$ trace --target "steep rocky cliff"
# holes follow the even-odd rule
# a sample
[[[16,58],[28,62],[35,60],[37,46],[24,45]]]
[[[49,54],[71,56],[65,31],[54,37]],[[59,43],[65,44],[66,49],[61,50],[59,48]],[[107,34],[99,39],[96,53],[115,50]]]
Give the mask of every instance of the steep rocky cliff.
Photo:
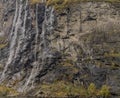
[[[51,6],[47,6],[43,3],[37,4],[30,4],[28,0],[2,0],[0,3],[0,75],[0,84],[16,90],[22,95],[25,91],[27,95],[38,96],[66,96],[70,95],[77,96],[75,95],[91,96],[91,94],[97,96],[109,96],[106,93],[113,98],[120,98],[120,3],[96,2],[83,2],[76,4],[71,5],[67,8],[57,11]],[[94,92],[89,93],[89,87],[91,90],[91,85],[95,86],[96,90],[92,89]],[[95,94],[103,87],[100,94]],[[81,91],[81,87],[85,87],[83,91]]]

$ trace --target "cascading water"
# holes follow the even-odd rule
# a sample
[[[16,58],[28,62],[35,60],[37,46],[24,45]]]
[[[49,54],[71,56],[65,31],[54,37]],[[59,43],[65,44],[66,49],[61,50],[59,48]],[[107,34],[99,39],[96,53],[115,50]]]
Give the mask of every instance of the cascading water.
[[[29,86],[29,89],[33,87],[34,87],[32,84],[33,82],[34,84],[35,78],[42,70],[45,64],[46,58],[49,57],[48,50],[49,52],[49,48],[48,44],[49,42],[47,40],[47,34],[50,36],[52,32],[53,28],[54,16],[54,8],[52,7],[47,7],[47,6],[45,7],[44,16],[44,20],[42,24],[42,31],[41,36],[40,34],[38,24],[38,12],[37,14],[38,10],[38,4],[36,4],[36,32],[35,45],[36,43],[35,48],[35,62],[31,71],[30,75],[26,81],[21,91],[26,91],[28,87]],[[39,43],[42,43],[43,45],[42,49],[41,46],[37,46],[41,44],[38,44],[38,42],[39,34],[40,36],[41,42]],[[38,48],[41,52],[42,50],[40,58],[37,57],[37,54]],[[31,84],[31,87],[30,88],[29,84]],[[50,13],[48,16],[47,13]]]
[[[37,74],[39,67],[37,59],[37,53],[38,45],[37,47],[38,41],[39,32],[38,25],[38,4],[36,4],[36,32],[35,45],[35,56],[34,54],[35,58],[35,64],[32,69],[30,75],[25,84],[21,90],[21,91],[25,91],[27,88],[28,84],[34,81],[35,80],[31,80],[34,79]]]
[[[33,83],[34,84],[36,76],[41,73],[41,71],[45,68],[43,67],[48,65],[46,63],[48,59],[46,58],[52,58],[52,54],[50,50],[51,46],[49,45],[53,43],[49,40],[52,39],[53,31],[54,27],[54,18],[55,20],[54,13],[54,8],[50,6],[49,7],[44,5],[45,8],[43,17],[44,17],[42,24],[41,22],[41,27],[42,31],[40,31],[39,24],[39,10],[42,10],[40,9],[39,8],[39,4],[36,4],[35,17],[35,27],[33,27],[35,30],[35,36],[34,41],[35,45],[34,46],[36,47],[32,47],[32,44],[28,45],[33,48],[32,51],[34,55],[34,59],[32,63],[33,63],[32,68],[30,71],[29,75],[27,75],[25,79],[24,84],[19,90],[20,92],[25,91],[29,88],[30,89],[35,86],[31,84]],[[3,81],[6,76],[5,75],[5,74],[8,69],[9,65],[11,65],[11,63],[16,61],[21,56],[23,56],[21,53],[21,52],[23,49],[24,44],[29,43],[25,41],[31,32],[28,32],[26,28],[27,28],[26,24],[27,24],[29,10],[27,9],[28,7],[28,0],[26,0],[24,3],[23,0],[19,1],[16,0],[16,9],[14,18],[13,23],[11,34],[11,41],[8,61],[3,72],[1,77],[1,81]],[[24,66],[24,61],[20,58],[21,59],[17,61],[18,63],[21,62]],[[84,48],[85,48],[84,45],[81,44],[81,47]],[[16,67],[18,65],[15,65],[16,63],[12,64]],[[58,51],[60,51],[59,47],[58,46]],[[40,53],[38,58],[38,52]],[[28,52],[31,52],[31,50],[29,49],[30,51]],[[54,45],[50,45],[52,46],[54,46]],[[31,28],[30,26],[29,29]],[[88,53],[89,55],[89,50]],[[31,65],[26,65],[29,66]],[[42,43],[42,47],[41,45]]]
[[[52,43],[48,42],[47,37],[48,35],[50,38],[53,31],[54,16],[54,8],[52,7],[46,7],[45,10],[46,8],[45,13],[44,17],[45,17],[42,27],[42,35],[41,35],[43,43],[42,56],[42,67],[41,65],[40,70],[42,70],[43,66],[45,63],[46,58],[50,56],[48,53],[49,52],[49,48],[48,43],[50,44]]]
[[[28,57],[29,55],[31,58],[32,56],[34,52],[34,56],[33,60],[32,58],[30,59],[34,61],[32,61],[31,65],[27,65],[28,66],[32,66],[32,68],[30,72],[29,73],[30,75],[27,74],[25,79],[24,81],[24,85],[23,85],[17,90],[22,91],[26,91],[28,87],[29,86],[29,89],[32,88],[32,83],[34,83],[36,75],[37,76],[43,69],[45,65],[46,67],[46,58],[51,58],[52,56],[50,52],[50,44],[52,44],[49,39],[51,38],[53,31],[54,27],[54,8],[49,6],[49,7],[44,5],[45,1],[44,0],[43,4],[36,4],[36,8],[35,13],[36,11],[35,17],[35,26],[31,27],[31,25],[28,26],[27,22],[33,23],[31,22],[34,21],[34,18],[33,20],[31,19],[30,10],[28,4],[28,0],[27,0],[23,2],[23,0],[20,1],[16,0],[16,9],[12,27],[11,32],[10,44],[10,48],[8,60],[5,67],[1,77],[1,82],[4,81],[9,74],[8,73],[12,74],[19,73],[21,69],[20,68],[22,65],[25,66],[25,64],[29,64],[27,62],[25,63],[24,57],[26,57],[28,52]],[[36,36],[32,37],[31,32],[29,32],[29,28],[31,31],[31,28],[36,31],[33,31],[35,35]],[[39,13],[43,17],[43,22],[39,17]],[[29,40],[34,42],[35,44],[32,48],[32,44],[33,46],[32,42],[29,42]],[[43,9],[41,9],[39,7],[40,5]],[[29,54],[29,52],[33,52],[30,55]],[[27,47],[31,47],[28,50]],[[29,60],[29,57],[27,58],[28,62]],[[23,51],[26,51],[25,48],[28,51],[26,52]],[[37,53],[39,52],[40,54],[38,55]],[[41,14],[43,13],[44,11],[44,14]],[[38,22],[41,21],[41,23]],[[31,87],[30,87],[29,85],[31,85]],[[42,12],[40,13],[38,12]],[[29,14],[29,18],[28,16]],[[41,45],[42,43],[42,47]],[[29,43],[31,44],[28,44]],[[14,82],[14,79],[13,80]]]
[[[18,29],[20,28],[21,24],[21,17],[22,13],[21,15],[22,11],[22,6],[23,8],[22,2],[19,7],[18,2],[17,0],[16,1],[16,9],[14,18],[13,23],[11,34],[11,39],[10,48],[8,60],[6,64],[2,74],[1,77],[1,81],[3,81],[5,77],[5,72],[7,71],[8,67],[14,58],[15,54],[15,50],[16,52],[15,48],[17,43],[18,33]]]
[[[93,2],[76,4],[70,6],[71,15],[67,16],[66,7],[60,11],[54,13],[54,8],[50,6],[46,6],[45,0],[38,0],[43,2],[38,4],[28,2],[32,0],[0,0],[0,18],[1,22],[0,31],[4,32],[5,36],[5,40],[11,38],[6,43],[8,44],[3,48],[0,47],[0,71],[1,79],[0,81],[1,87],[5,88],[5,93],[10,95],[15,92],[12,88],[16,90],[21,92],[20,95],[24,94],[26,96],[53,96],[55,93],[56,98],[59,92],[54,93],[49,87],[57,83],[61,83],[61,79],[63,84],[67,84],[88,87],[90,83],[95,83],[98,89],[104,84],[109,86],[112,88],[109,90],[116,92],[116,88],[118,87],[117,93],[119,93],[119,79],[113,77],[119,77],[119,67],[118,69],[119,62],[118,57],[114,57],[117,58],[111,62],[111,58],[103,54],[115,53],[115,54],[119,53],[119,44],[118,40],[120,35],[115,28],[119,28],[119,14],[116,18],[115,10],[108,7],[108,4],[100,3],[91,3]],[[115,63],[115,69],[111,68],[112,62]],[[55,7],[59,8],[59,5],[63,2],[55,2],[58,6]],[[79,7],[80,4],[83,12],[79,13]],[[1,41],[2,37],[0,37],[0,44],[1,46],[1,42],[4,45],[4,39]],[[1,5],[4,9],[1,14]],[[104,23],[104,27],[108,28],[104,28],[100,25]],[[7,86],[9,91],[10,92],[6,92]],[[107,17],[113,15],[114,13],[114,17]],[[118,27],[114,27],[112,24],[116,25]],[[99,28],[94,25],[98,24]],[[81,28],[82,24],[82,31],[80,34]],[[112,53],[110,48],[110,47],[112,47]],[[50,86],[46,88],[43,86]],[[90,5],[93,5],[91,9]],[[1,93],[4,93],[4,89]],[[70,19],[65,19],[66,17]],[[114,94],[119,95],[113,92]],[[79,14],[81,15],[79,18]],[[101,28],[103,28],[101,32]],[[4,65],[6,61],[6,65]],[[86,77],[80,77],[85,76]]]
[[[38,4],[36,4],[36,38],[35,45],[36,43],[35,50],[35,60],[37,63],[37,49],[38,47],[37,46],[39,33],[38,24]]]
[[[24,13],[24,17],[23,15],[24,21],[23,19],[23,24],[19,29],[19,34],[18,45],[16,49],[16,52],[14,58],[16,58],[17,57],[19,52],[20,52],[21,48],[21,46],[24,41],[23,41],[25,37],[26,26],[27,12],[28,0],[26,0],[26,3],[24,11],[25,9]],[[22,20],[21,19],[21,21],[22,21]]]

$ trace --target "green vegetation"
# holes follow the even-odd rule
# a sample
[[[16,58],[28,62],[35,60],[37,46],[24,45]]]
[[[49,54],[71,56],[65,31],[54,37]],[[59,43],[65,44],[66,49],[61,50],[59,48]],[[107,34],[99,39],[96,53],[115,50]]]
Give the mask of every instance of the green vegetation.
[[[19,93],[15,90],[11,88],[1,85],[0,86],[0,96],[17,96]]]
[[[108,97],[110,95],[108,86],[106,85],[104,85],[100,88],[102,89],[97,89],[94,83],[92,83],[87,87],[89,88],[87,88],[83,86],[79,86],[69,82],[63,81],[57,81],[51,84],[49,84],[45,83],[40,86],[40,91],[41,91],[43,92],[45,96],[50,96],[54,97],[52,96],[57,97],[55,96],[59,97],[74,96],[83,96],[84,98],[94,96],[99,96]]]
[[[109,54],[105,54],[105,57],[120,57],[120,53],[111,53]]]
[[[36,4],[41,2],[41,0],[30,0],[31,5],[32,4]]]
[[[74,66],[71,62],[70,60],[65,60],[67,61],[61,62],[61,65],[66,66]]]
[[[96,95],[97,90],[95,84],[93,83],[91,83],[88,88],[88,94],[91,96]]]
[[[107,97],[110,95],[109,88],[109,87],[105,85],[104,84],[99,92],[100,95],[106,98]]]
[[[44,94],[48,96],[50,94],[52,96],[63,97],[71,95],[72,96],[80,95],[83,96],[88,96],[86,95],[87,93],[87,89],[86,91],[85,87],[80,87],[76,85],[71,84],[73,83],[62,81],[58,81],[56,82],[55,82],[51,84],[45,84],[41,85],[41,91],[44,91]]]
[[[0,44],[0,49],[6,47],[8,45],[6,44]]]
[[[117,3],[120,2],[120,0],[46,0],[46,5],[48,5],[48,6],[54,6],[56,10],[56,9],[59,10],[68,7],[70,5],[75,3],[80,3],[80,2],[103,2],[104,1],[104,2],[117,2]],[[42,0],[30,0],[31,4],[41,3],[42,2]],[[44,1],[44,0],[43,0]]]
[[[8,44],[6,41],[5,44],[4,41],[8,38],[4,37],[0,37],[0,42],[2,42],[4,43],[1,43],[0,44],[0,49],[6,47]]]
[[[107,98],[109,95],[110,97],[110,93],[109,88],[107,85],[104,85],[100,88],[102,89],[97,89],[94,83],[91,83],[88,88],[87,91],[88,92],[88,96],[101,96]]]

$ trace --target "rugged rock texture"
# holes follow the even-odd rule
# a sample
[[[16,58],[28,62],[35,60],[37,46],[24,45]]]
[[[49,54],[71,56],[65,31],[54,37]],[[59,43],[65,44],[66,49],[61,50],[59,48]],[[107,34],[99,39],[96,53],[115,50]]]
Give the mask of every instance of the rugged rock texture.
[[[105,85],[109,86],[111,97],[115,98],[119,98],[120,94],[120,32],[120,4],[118,3],[92,2],[86,2],[78,4],[75,4],[66,9],[59,12],[55,11],[53,7],[47,7],[43,4],[30,5],[27,0],[20,1],[14,0],[5,1],[0,1],[0,38],[0,44],[5,44],[6,45],[0,48],[0,59],[1,79],[1,83],[18,90],[19,92],[28,91],[32,90],[32,95],[41,95],[41,90],[43,90],[38,87],[40,86],[41,88],[43,83],[49,84],[53,84],[57,81],[64,81],[69,82],[75,85],[88,87],[92,83],[94,83],[98,89]],[[43,94],[48,95],[52,92],[42,91]]]

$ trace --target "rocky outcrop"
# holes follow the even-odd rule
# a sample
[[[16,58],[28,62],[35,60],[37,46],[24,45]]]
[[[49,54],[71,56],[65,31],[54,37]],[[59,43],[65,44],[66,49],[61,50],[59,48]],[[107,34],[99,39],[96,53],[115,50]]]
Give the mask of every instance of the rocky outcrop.
[[[62,10],[58,12],[51,6],[46,6],[43,2],[42,4],[30,5],[28,0],[22,0],[20,1],[14,0],[5,1],[0,3],[5,6],[1,12],[0,18],[1,22],[0,28],[1,32],[4,32],[1,37],[6,37],[8,44],[3,48],[1,48],[0,62],[1,70],[1,83],[18,90],[19,92],[28,91],[35,88],[43,83],[53,83],[60,80],[64,81],[69,82],[75,85],[88,87],[91,83],[95,84],[97,88],[101,88],[102,85],[106,85],[109,86],[111,96],[120,96],[120,84],[119,86],[120,78],[119,80],[120,72],[120,39],[120,16],[120,9],[119,4],[114,3],[96,2],[86,2],[78,4],[74,4],[68,8]],[[4,6],[0,5],[1,9]]]

